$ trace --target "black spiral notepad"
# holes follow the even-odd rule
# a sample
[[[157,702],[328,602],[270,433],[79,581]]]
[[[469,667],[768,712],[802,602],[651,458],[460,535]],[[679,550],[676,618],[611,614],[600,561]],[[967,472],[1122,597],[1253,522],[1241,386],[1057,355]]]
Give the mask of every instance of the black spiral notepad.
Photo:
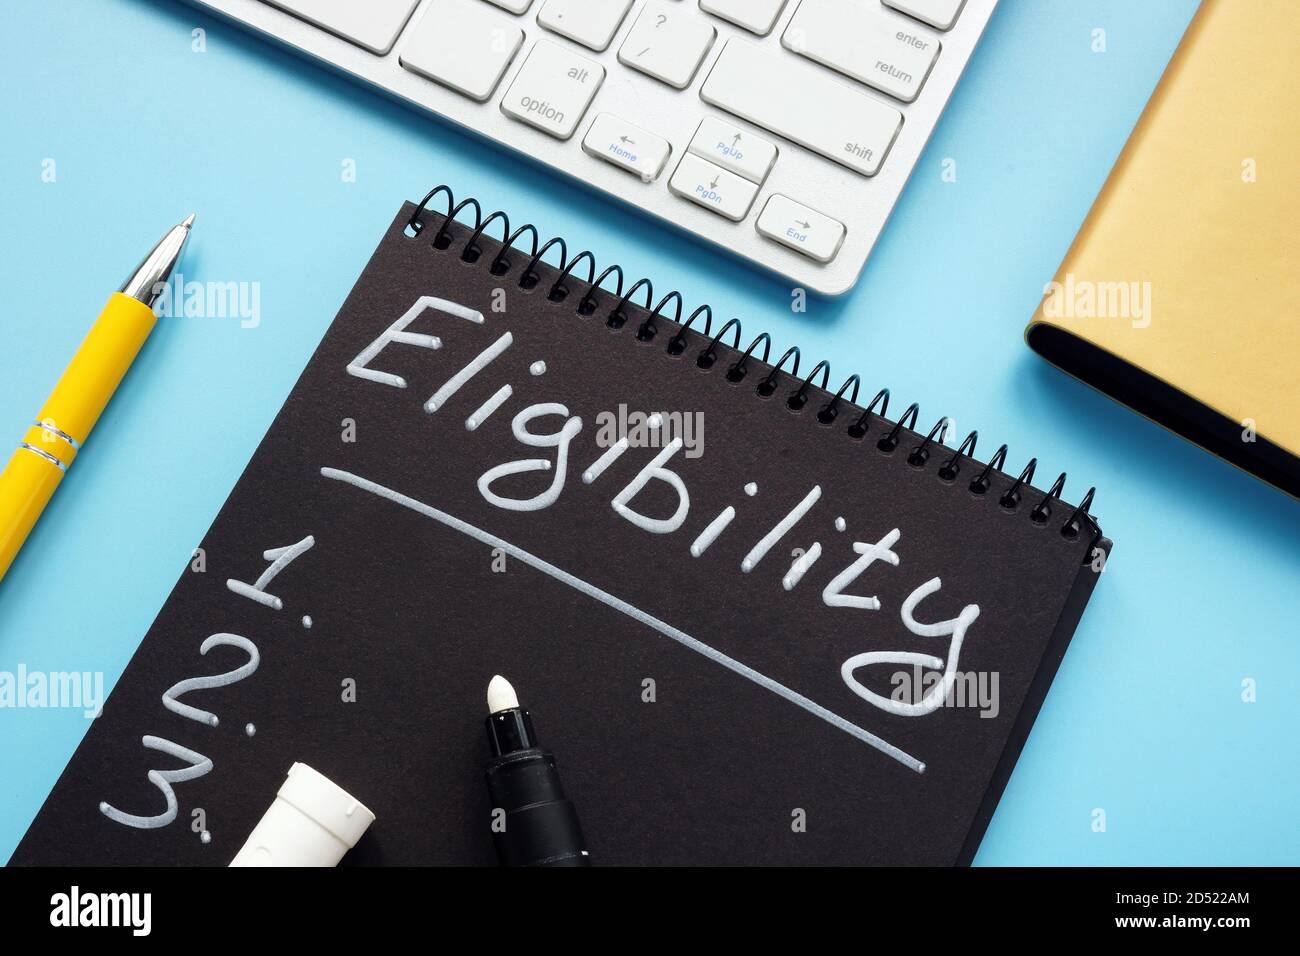
[[[955,864],[971,860],[1110,550],[1083,497],[1067,504],[1063,476],[1045,493],[1032,485],[1034,465],[1008,472],[1006,447],[979,461],[975,441],[919,426],[916,404],[894,416],[890,396],[858,385],[713,315],[568,247],[439,189],[399,213],[14,856],[14,864],[228,864],[297,760],[309,764],[364,802],[377,816],[346,864],[493,863],[492,809],[484,783],[486,684],[499,672],[518,687],[579,811],[595,864]]]

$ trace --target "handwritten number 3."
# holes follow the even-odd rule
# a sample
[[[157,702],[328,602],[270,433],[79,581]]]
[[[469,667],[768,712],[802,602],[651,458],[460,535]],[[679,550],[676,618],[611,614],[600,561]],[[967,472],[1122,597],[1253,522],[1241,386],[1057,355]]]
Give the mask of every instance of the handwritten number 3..
[[[152,829],[167,826],[176,818],[178,809],[177,799],[171,785],[204,776],[213,769],[213,763],[210,758],[162,738],[147,735],[142,738],[142,746],[188,762],[190,766],[163,771],[150,770],[146,778],[160,790],[166,802],[165,812],[151,816],[143,816],[126,813],[105,802],[100,803],[99,808],[102,813],[114,822],[140,829]]]

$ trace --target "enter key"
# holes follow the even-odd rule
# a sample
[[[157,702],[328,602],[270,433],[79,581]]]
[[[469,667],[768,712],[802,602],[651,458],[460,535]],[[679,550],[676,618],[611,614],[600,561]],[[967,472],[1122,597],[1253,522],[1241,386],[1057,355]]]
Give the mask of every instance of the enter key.
[[[841,222],[807,207],[783,195],[773,194],[755,223],[759,233],[820,262],[829,262],[838,252],[846,233],[845,227]]]

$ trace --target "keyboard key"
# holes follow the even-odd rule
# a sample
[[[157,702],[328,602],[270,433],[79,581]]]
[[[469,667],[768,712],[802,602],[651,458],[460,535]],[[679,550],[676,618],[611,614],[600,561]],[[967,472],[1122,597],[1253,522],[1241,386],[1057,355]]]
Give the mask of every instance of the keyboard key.
[[[376,0],[363,4],[348,0],[265,0],[270,4],[368,50],[379,55],[387,55],[419,0]]]
[[[898,111],[824,73],[821,69],[778,50],[766,50],[732,38],[723,50],[702,87],[701,98],[710,103],[806,147],[863,175],[872,176],[879,170],[902,125],[902,116]]]
[[[623,64],[662,81],[678,89],[684,89],[691,83],[704,57],[714,42],[716,30],[707,20],[682,11],[679,3],[658,2],[646,4],[619,50],[618,58]]]
[[[603,51],[608,47],[632,4],[632,0],[546,0],[538,15],[537,21],[542,27],[566,37],[595,51]]]
[[[486,0],[514,14],[524,14],[532,4],[533,0]]]
[[[948,31],[955,22],[966,0],[882,0],[886,5],[907,14],[940,30]]]
[[[731,220],[738,221],[745,217],[760,187],[748,180],[733,174],[689,152],[683,156],[668,183],[671,191]]]
[[[514,79],[501,104],[502,110],[508,115],[560,139],[570,139],[605,78],[605,68],[598,63],[548,40],[538,40]]]
[[[847,231],[841,222],[817,212],[783,195],[773,194],[756,221],[756,227],[759,233],[823,263],[828,262],[836,255]]]
[[[767,35],[772,29],[787,0],[700,0],[701,9],[761,36]]]
[[[902,18],[884,11],[876,6],[865,7],[855,0],[802,0],[782,38],[784,47],[905,102],[915,99],[939,52],[940,44],[934,37]]]
[[[493,93],[523,42],[524,33],[506,17],[474,0],[433,0],[403,45],[399,59],[402,67],[445,85],[479,102],[487,100]]]
[[[706,117],[701,123],[689,145],[689,150],[722,167],[755,183],[761,184],[766,178],[777,156],[777,149],[774,144],[755,135],[712,117]]]
[[[582,143],[582,149],[590,155],[607,161],[636,175],[646,182],[651,182],[659,176],[671,152],[671,147],[668,141],[609,113],[599,113]]]

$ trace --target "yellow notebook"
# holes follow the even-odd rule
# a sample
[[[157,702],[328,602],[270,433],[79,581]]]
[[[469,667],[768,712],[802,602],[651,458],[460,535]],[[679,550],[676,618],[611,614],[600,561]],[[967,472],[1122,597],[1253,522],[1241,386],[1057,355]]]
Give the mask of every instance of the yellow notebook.
[[[1294,111],[1300,100],[1300,4],[1292,0],[1205,0],[1026,331],[1027,344],[1058,367],[1293,496],[1300,497],[1300,187],[1297,182],[1300,130]]]

